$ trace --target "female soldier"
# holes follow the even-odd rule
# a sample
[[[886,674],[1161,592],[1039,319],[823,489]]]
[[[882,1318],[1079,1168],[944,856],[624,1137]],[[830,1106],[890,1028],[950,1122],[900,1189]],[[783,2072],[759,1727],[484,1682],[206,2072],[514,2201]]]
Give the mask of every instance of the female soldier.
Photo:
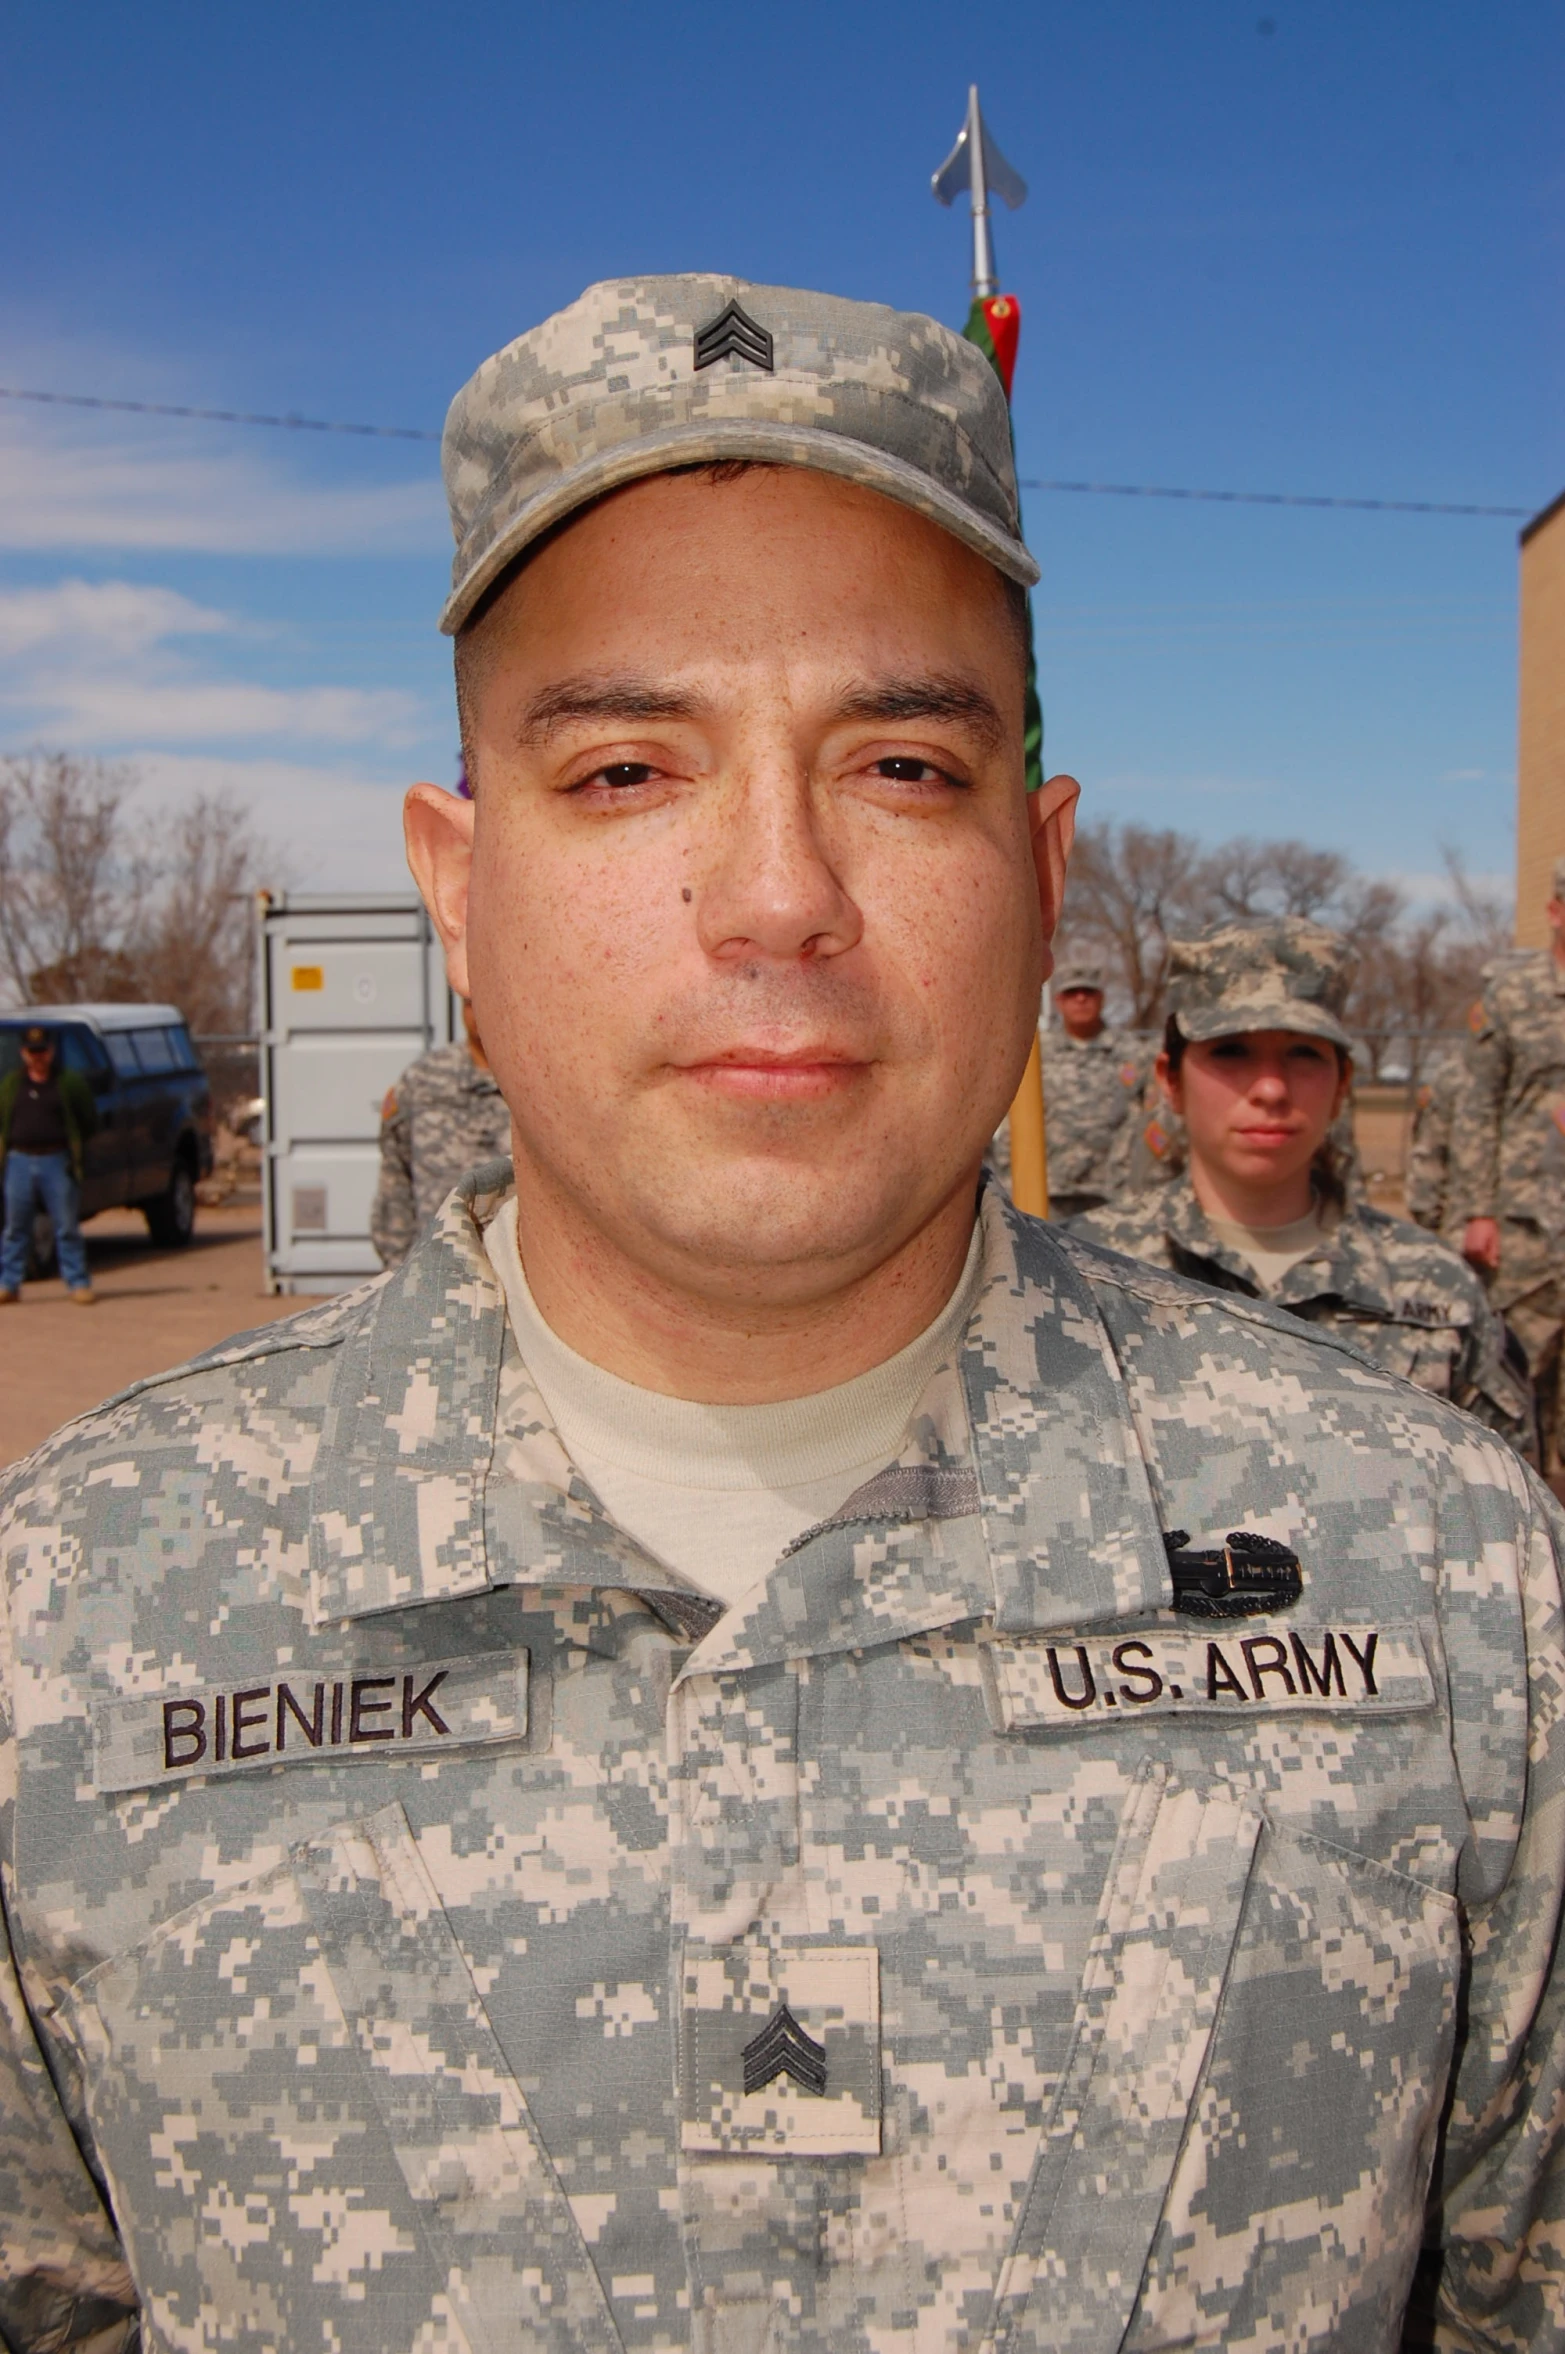
[[[1466,1261],[1426,1232],[1345,1196],[1329,1132],[1348,1090],[1352,1066],[1342,1011],[1353,973],[1354,955],[1343,937],[1304,918],[1214,927],[1195,941],[1171,943],[1166,1038],[1155,1068],[1162,1090],[1189,1133],[1189,1171],[1169,1184],[1104,1206],[1071,1222],[1067,1230],[1222,1289],[1246,1292],[1315,1324],[1334,1327],[1377,1363],[1466,1408],[1535,1460],[1531,1388],[1507,1352],[1507,1331]]]

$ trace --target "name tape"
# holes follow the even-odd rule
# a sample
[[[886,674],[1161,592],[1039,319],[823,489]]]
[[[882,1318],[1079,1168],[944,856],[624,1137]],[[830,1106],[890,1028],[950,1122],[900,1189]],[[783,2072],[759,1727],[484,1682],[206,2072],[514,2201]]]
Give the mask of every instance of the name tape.
[[[528,1732],[529,1655],[525,1650],[421,1663],[412,1669],[370,1664],[321,1676],[293,1671],[234,1683],[137,1696],[98,1704],[93,1711],[94,1789],[105,1794],[286,1764],[428,1754],[523,1738]]]
[[[992,1717],[1000,1730],[1128,1723],[1147,1716],[1300,1713],[1401,1713],[1433,1706],[1433,1685],[1417,1628],[1411,1624],[1375,1626],[1347,1624],[1210,1635],[1156,1630],[1127,1636],[993,1641],[982,1648]]]

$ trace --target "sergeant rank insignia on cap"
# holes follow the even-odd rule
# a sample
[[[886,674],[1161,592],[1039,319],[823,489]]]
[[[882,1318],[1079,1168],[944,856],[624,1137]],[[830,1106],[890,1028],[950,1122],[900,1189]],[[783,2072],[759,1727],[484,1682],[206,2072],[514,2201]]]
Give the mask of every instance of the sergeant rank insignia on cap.
[[[694,367],[699,371],[729,356],[734,356],[767,373],[775,372],[773,336],[743,309],[737,300],[730,300],[723,310],[705,326],[697,329],[694,339]]]

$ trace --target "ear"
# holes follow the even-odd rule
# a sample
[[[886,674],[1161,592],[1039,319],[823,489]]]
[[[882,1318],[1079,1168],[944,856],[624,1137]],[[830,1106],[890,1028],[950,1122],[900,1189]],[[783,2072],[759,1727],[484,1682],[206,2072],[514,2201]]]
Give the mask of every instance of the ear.
[[[1353,1083],[1354,1069],[1351,1056],[1344,1056],[1340,1068],[1339,1084],[1333,1106],[1332,1120],[1334,1124],[1349,1097]]]
[[[1158,1054],[1154,1066],[1154,1075],[1166,1099],[1177,1115],[1183,1117],[1182,1088],[1179,1076],[1174,1070],[1166,1049],[1161,1049]]]
[[[473,802],[427,782],[411,786],[404,802],[404,833],[408,864],[443,946],[450,986],[464,999],[471,997],[467,959],[467,915],[476,810]]]
[[[1075,778],[1062,774],[1048,780],[1027,798],[1028,821],[1045,943],[1051,942],[1059,922],[1063,901],[1067,867],[1074,836],[1076,807],[1081,789]],[[1052,958],[1046,958],[1045,974],[1052,970]]]

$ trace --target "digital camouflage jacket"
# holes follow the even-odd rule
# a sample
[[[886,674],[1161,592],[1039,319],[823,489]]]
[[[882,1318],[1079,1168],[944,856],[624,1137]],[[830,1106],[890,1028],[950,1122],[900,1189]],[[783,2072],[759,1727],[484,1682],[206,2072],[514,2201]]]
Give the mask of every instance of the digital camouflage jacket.
[[[11,2349],[124,2348],[137,2305],[148,2349],[461,2354],[1108,2354],[1197,2345],[1383,2354],[1409,2342],[1545,2353],[1565,2332],[1565,2025],[1555,1953],[1565,1881],[1565,1683],[1556,1509],[1504,1444],[1317,1329],[1056,1235],[985,1196],[985,1284],[961,1348],[928,1388],[899,1456],[724,1616],[613,1525],[567,1460],[512,1341],[477,1226],[502,1200],[499,1168],[468,1181],[400,1271],[141,1386],[72,1426],[8,1476],[0,1534],[5,1582],[0,1858],[14,1975],[0,1980],[0,2335]],[[1230,1529],[1287,1547],[1256,1573]],[[1221,1615],[1259,1579],[1260,1615]]]
[[[429,1051],[409,1067],[386,1096],[381,1113],[379,1175],[371,1212],[371,1238],[384,1265],[397,1265],[406,1257],[421,1227],[427,1226],[454,1185],[473,1168],[510,1149],[510,1115],[493,1074],[475,1062],[464,1040]]]
[[[1077,1041],[1052,1023],[1041,1031],[1050,1190],[1061,1195],[1091,1194],[1105,1199],[1113,1189],[1109,1168],[1120,1131],[1136,1115],[1149,1064],[1149,1041],[1105,1027],[1092,1041]]]
[[[1487,973],[1475,1031],[1466,1044],[1462,1118],[1457,1127],[1450,1182],[1455,1224],[1480,1216],[1525,1222],[1553,1241],[1565,1260],[1565,976],[1547,950],[1500,960]]]
[[[1267,1304],[1339,1334],[1380,1365],[1440,1397],[1448,1397],[1533,1458],[1536,1448],[1531,1389],[1525,1375],[1508,1360],[1506,1331],[1479,1278],[1457,1252],[1421,1229],[1359,1201],[1350,1204],[1317,1251],[1290,1268]],[[1069,1229],[1109,1248],[1218,1288],[1261,1296],[1253,1266],[1214,1234],[1187,1176],[1165,1187],[1087,1213]]]

